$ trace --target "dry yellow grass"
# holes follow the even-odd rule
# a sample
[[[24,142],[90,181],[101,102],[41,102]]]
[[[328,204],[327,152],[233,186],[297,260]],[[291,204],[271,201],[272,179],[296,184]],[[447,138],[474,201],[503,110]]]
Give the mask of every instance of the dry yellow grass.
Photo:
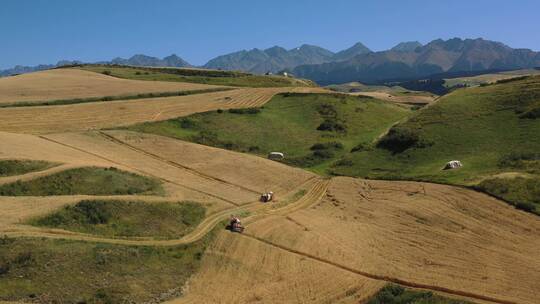
[[[433,96],[419,95],[410,94],[412,95],[393,95],[389,93],[385,92],[357,92],[353,93],[348,93],[356,96],[367,96],[400,104],[417,104],[421,105],[424,104],[428,104],[432,102],[437,98]]]
[[[277,93],[290,91],[297,92],[321,92],[325,90],[318,88],[248,88],[229,91],[174,97],[141,99],[125,101],[100,102],[53,106],[44,106],[13,108],[0,108],[0,131],[19,133],[26,133],[39,134],[77,131],[125,126],[142,122],[164,120],[210,110],[261,106],[271,99]]]
[[[323,201],[311,208],[295,212],[285,217],[268,217],[248,226],[247,233],[271,246],[288,249],[295,254],[301,253],[307,257],[336,265],[371,278],[396,282],[415,287],[421,287],[490,302],[509,303],[537,303],[540,292],[540,261],[537,254],[540,250],[540,221],[537,217],[514,209],[488,196],[469,190],[448,186],[408,182],[366,181],[349,178],[334,178]]]
[[[143,81],[122,79],[82,70],[76,69],[56,69],[3,78],[0,79],[0,104],[19,102],[35,102],[53,100],[96,97],[127,95],[135,95],[141,93],[147,93],[166,92],[207,89],[219,87],[210,85],[189,83],[150,81]]]

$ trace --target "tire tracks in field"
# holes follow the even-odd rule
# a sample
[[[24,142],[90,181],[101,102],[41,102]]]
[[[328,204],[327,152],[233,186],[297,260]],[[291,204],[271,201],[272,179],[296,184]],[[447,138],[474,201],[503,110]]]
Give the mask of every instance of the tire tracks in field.
[[[502,304],[519,304],[516,302],[497,298],[474,293],[460,290],[457,290],[440,286],[426,284],[413,282],[393,277],[382,275],[374,274],[352,268],[312,254],[284,246],[254,235],[248,233],[244,233],[239,236],[243,237],[261,242],[267,245],[278,249],[284,251],[328,265],[333,266],[351,273],[357,274],[370,279],[398,284],[404,286],[417,289],[429,290],[467,298],[485,301]]]
[[[319,180],[310,190],[311,195],[306,194],[298,200],[281,208],[268,211],[269,206],[258,201],[234,208],[225,209],[217,212],[207,217],[189,233],[178,239],[162,240],[158,240],[150,238],[110,238],[70,231],[61,229],[41,228],[22,226],[5,231],[4,234],[14,237],[44,237],[58,239],[65,239],[77,241],[86,241],[100,243],[145,246],[171,246],[182,245],[192,243],[201,239],[223,220],[227,219],[232,214],[246,212],[257,212],[261,211],[261,215],[267,215],[278,212],[287,213],[288,210],[296,210],[315,203],[323,197],[329,182],[324,180]]]
[[[107,140],[121,146],[125,147],[134,151],[152,158],[177,168],[183,170],[187,171],[192,174],[205,179],[235,187],[245,191],[259,195],[260,192],[246,187],[241,185],[229,182],[223,179],[211,176],[199,171],[195,169],[167,159],[155,154],[142,149],[138,148],[115,137],[102,131],[98,131],[99,134]]]
[[[38,136],[38,137],[47,141],[67,147],[77,151],[82,152],[107,161],[108,162],[131,169],[132,170],[168,183],[193,191],[215,198],[223,201],[238,207],[240,204],[226,198],[204,191],[187,186],[165,178],[157,176],[153,174],[144,171],[132,166],[124,164],[95,153],[55,140],[42,135]]]

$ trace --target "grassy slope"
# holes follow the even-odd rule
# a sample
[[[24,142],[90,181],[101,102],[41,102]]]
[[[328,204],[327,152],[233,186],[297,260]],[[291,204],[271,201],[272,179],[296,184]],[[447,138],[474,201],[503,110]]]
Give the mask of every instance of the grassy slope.
[[[25,160],[0,160],[0,177],[12,176],[17,175],[25,174],[30,172],[41,171],[58,165],[53,163],[43,161]]]
[[[167,238],[178,238],[190,232],[205,217],[205,208],[199,204],[191,202],[173,203],[162,202],[158,203],[148,203],[137,201],[117,201],[87,200],[80,202],[73,206],[67,206],[48,215],[30,220],[30,224],[38,226],[57,228],[110,237],[144,237]]]
[[[485,179],[502,172],[520,172],[530,174],[537,179],[537,190],[539,185],[540,157],[537,153],[540,149],[540,119],[532,119],[520,117],[540,107],[540,77],[532,77],[527,79],[482,87],[459,90],[441,99],[434,105],[421,110],[413,117],[400,125],[400,129],[405,129],[417,135],[428,146],[423,148],[414,147],[395,154],[380,148],[354,153],[352,165],[336,168],[335,173],[339,174],[377,178],[415,179],[462,185],[475,185]],[[442,170],[446,162],[454,159],[461,160],[465,166],[457,170]],[[517,165],[504,159],[518,158]],[[526,155],[525,160],[519,160],[520,155]],[[507,183],[512,183],[512,179],[505,179]],[[517,189],[521,191],[530,191],[526,189]],[[540,197],[535,199],[540,204]]]
[[[255,154],[265,157],[270,151],[280,151],[286,153],[286,161],[322,173],[339,157],[347,153],[359,143],[369,144],[394,123],[407,116],[410,112],[403,108],[390,103],[369,98],[329,94],[281,94],[276,96],[257,114],[236,114],[226,111],[222,113],[212,112],[197,114],[188,117],[159,122],[146,123],[130,127],[131,130],[152,133]],[[330,105],[336,109],[338,119],[347,126],[347,133],[316,130],[325,119],[318,111],[322,104]],[[318,142],[340,142],[344,148],[333,150],[334,156],[327,159],[308,160],[313,151],[309,148]]]
[[[46,303],[141,303],[181,296],[181,288],[190,276],[197,271],[205,249],[215,234],[211,233],[203,239],[188,245],[169,247],[148,247],[101,244],[49,239],[18,239],[0,238],[0,300],[22,300]]]
[[[373,298],[368,301],[368,304],[462,304],[471,303],[464,301],[451,299],[436,295],[431,292],[425,291],[417,291],[406,289],[400,286],[394,285],[387,285],[376,294]]]
[[[280,76],[266,76],[235,72],[195,70],[189,69],[163,68],[145,68],[114,66],[103,66],[89,65],[80,67],[80,69],[100,73],[104,73],[115,77],[127,79],[157,81],[162,81],[185,82],[244,87],[277,87],[300,86],[314,86],[313,82]]]
[[[35,196],[58,195],[73,195],[77,194],[94,195],[113,195],[161,193],[162,190],[159,182],[150,178],[111,168],[84,167],[86,168],[80,168],[72,169],[46,176],[23,182],[19,181],[13,183],[0,186],[0,195],[9,196]]]

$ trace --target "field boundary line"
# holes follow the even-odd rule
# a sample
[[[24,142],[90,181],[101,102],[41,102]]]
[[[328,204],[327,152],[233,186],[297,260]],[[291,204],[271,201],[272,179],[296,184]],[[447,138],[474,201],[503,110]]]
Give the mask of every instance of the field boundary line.
[[[258,241],[278,249],[297,255],[317,261],[321,263],[336,267],[341,269],[370,279],[398,284],[407,287],[419,289],[430,290],[463,297],[503,304],[519,304],[509,300],[505,300],[483,295],[477,294],[470,292],[452,289],[440,286],[412,282],[397,278],[383,275],[379,275],[370,273],[352,268],[309,253],[304,252],[281,245],[248,233],[242,233],[244,234],[239,234],[239,236]]]
[[[128,168],[132,170],[168,183],[176,185],[192,191],[198,192],[223,201],[238,207],[240,204],[230,200],[211,193],[190,187],[176,182],[171,180],[154,175],[139,169],[132,166],[123,164],[95,153],[87,151],[83,149],[51,139],[44,136],[40,134],[39,138],[70,148],[102,159],[117,165],[123,166]]]

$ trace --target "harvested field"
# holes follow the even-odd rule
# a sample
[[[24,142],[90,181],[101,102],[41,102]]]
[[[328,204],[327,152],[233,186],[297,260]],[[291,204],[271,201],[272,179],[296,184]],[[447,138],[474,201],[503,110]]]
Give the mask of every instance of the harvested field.
[[[349,178],[334,178],[331,183],[324,200],[310,209],[301,210],[284,217],[267,217],[246,227],[249,235],[269,245],[362,274],[369,278],[390,281],[408,286],[424,288],[479,300],[502,303],[535,303],[540,293],[540,261],[537,255],[540,249],[540,241],[537,236],[540,231],[540,220],[532,215],[517,211],[503,203],[483,194],[460,188],[432,184],[404,182],[368,181]]]
[[[132,132],[117,131],[108,133],[73,133],[48,135],[47,139],[28,135],[18,135],[0,132],[0,140],[15,149],[0,149],[0,155],[9,156],[19,150],[28,159],[47,159],[53,161],[63,160],[64,165],[42,172],[26,174],[18,177],[27,180],[84,165],[113,166],[139,174],[156,178],[164,182],[167,200],[191,200],[205,203],[209,214],[258,200],[260,194],[267,187],[283,195],[292,191],[301,185],[314,178],[313,174],[285,166],[281,164],[260,158],[150,135],[138,135]],[[0,226],[10,226],[34,216],[46,213],[65,204],[72,204],[79,200],[93,197],[79,195],[64,197],[5,197],[0,199],[8,215],[2,219]],[[120,199],[136,198],[145,201],[163,201],[164,197],[121,196]],[[170,149],[191,153],[190,157],[182,158],[182,154],[166,153]],[[222,166],[212,170],[212,165],[222,161]],[[152,145],[156,146],[151,153],[143,151]],[[36,145],[45,147],[39,151],[31,148]],[[9,177],[9,180],[0,180],[3,183],[12,182],[14,177]],[[244,168],[236,170],[239,166]],[[215,160],[209,160],[209,156]]]
[[[213,88],[217,88],[218,86],[190,83],[130,80],[117,78],[97,73],[76,69],[55,69],[9,77],[0,79],[0,105],[3,104],[19,102],[36,102],[54,100],[126,95],[134,95],[142,93],[152,93],[177,91],[198,90]]]
[[[384,286],[383,282],[373,280],[297,255],[288,252],[248,238],[225,232],[220,235],[215,243],[208,249],[203,261],[201,270],[188,282],[184,297],[166,303],[174,304],[187,303],[341,303],[360,303],[364,301]]]
[[[100,102],[52,106],[43,106],[16,108],[0,108],[0,130],[7,132],[40,134],[109,128],[130,125],[143,122],[164,120],[200,112],[221,109],[252,107],[262,106],[276,94],[282,92],[320,92],[325,90],[318,88],[265,88],[255,89],[250,88],[185,96],[143,99],[124,101],[117,101],[109,103]]]

